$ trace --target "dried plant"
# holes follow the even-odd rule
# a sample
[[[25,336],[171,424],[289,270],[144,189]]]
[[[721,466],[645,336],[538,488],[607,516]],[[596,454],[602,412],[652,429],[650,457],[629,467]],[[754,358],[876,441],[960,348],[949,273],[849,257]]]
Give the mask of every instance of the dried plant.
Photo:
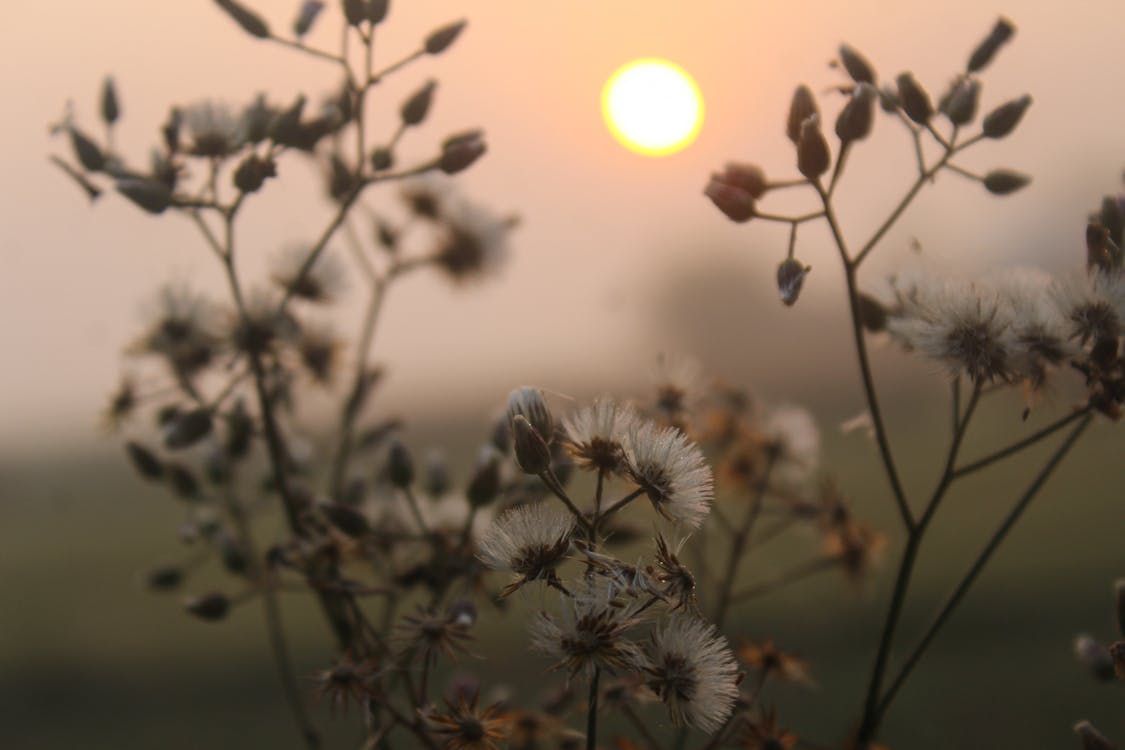
[[[747,390],[708,380],[690,361],[662,360],[652,392],[635,399],[604,397],[559,418],[540,388],[516,388],[460,487],[440,455],[417,465],[397,419],[374,418],[369,407],[383,372],[372,364],[372,341],[389,287],[405,275],[430,269],[462,284],[487,275],[503,260],[512,223],[463,200],[444,177],[467,169],[486,149],[480,131],[454,133],[417,164],[397,167],[400,141],[424,124],[438,86],[427,80],[399,107],[400,125],[377,145],[368,139],[374,85],[420,58],[445,52],[465,29],[463,20],[438,28],[396,63],[374,67],[374,34],[382,40],[388,2],[343,0],[341,47],[334,52],[310,47],[302,39],[325,10],[322,2],[302,2],[289,37],[235,0],[215,3],[249,35],[326,63],[343,78],[313,114],[305,96],[279,106],[258,95],[241,108],[212,101],[172,108],[148,167],[131,166],[113,138],[121,107],[112,80],[101,93],[104,138],[91,137],[70,115],[56,128],[73,145],[73,161],[51,157],[94,200],[107,184],[146,212],[187,216],[225,274],[230,293],[223,303],[179,285],[159,291],[150,321],[128,350],[137,370],[113,394],[106,423],[126,433],[126,453],[142,479],[165,486],[183,501],[188,519],[179,534],[196,552],[190,565],[161,565],[147,579],[156,590],[182,587],[196,561],[215,557],[231,575],[228,588],[187,598],[186,611],[203,620],[222,620],[236,607],[261,601],[271,646],[299,734],[309,748],[321,745],[305,702],[319,696],[343,720],[358,707],[369,748],[422,747],[455,750],[599,746],[599,718],[608,705],[631,729],[613,729],[618,748],[789,748],[799,740],[762,696],[773,681],[809,682],[812,667],[768,641],[730,643],[723,630],[741,604],[833,569],[852,584],[868,577],[880,558],[885,536],[854,514],[837,480],[819,465],[819,433],[812,415],[800,407],[759,403]],[[1121,199],[1107,199],[1087,229],[1088,272],[1062,281],[1012,273],[986,282],[898,275],[888,301],[860,291],[860,266],[925,185],[951,171],[1004,196],[1029,182],[1008,169],[977,176],[954,162],[963,150],[1012,133],[1032,101],[1024,95],[994,109],[975,127],[983,70],[1014,29],[1001,19],[936,105],[909,72],[880,87],[873,66],[848,45],[839,48],[843,82],[834,155],[812,89],[797,88],[786,123],[800,176],[771,182],[758,167],[732,163],[711,178],[705,193],[731,220],[789,224],[789,248],[776,273],[782,302],[794,305],[812,269],[796,257],[798,229],[812,221],[827,222],[843,268],[868,417],[906,541],[859,719],[845,747],[872,748],[890,705],[923,654],[1038,491],[1098,413],[1117,420],[1125,397]],[[1027,486],[906,659],[892,672],[890,658],[919,550],[941,502],[959,480],[1066,430],[1066,436]],[[882,333],[941,365],[950,380],[952,434],[938,484],[922,505],[908,496],[897,468],[868,360],[867,337]],[[875,125],[877,109],[910,132],[918,176],[873,236],[855,250],[841,232],[833,200],[850,155]],[[289,163],[305,157],[319,165],[335,213],[311,239],[277,252],[267,279],[247,285],[240,268],[239,218],[256,193],[289,180]],[[511,616],[527,612],[528,643],[561,688],[540,704],[522,694],[490,703],[488,673],[437,684],[473,647],[480,606]],[[1010,387],[1037,393],[1068,370],[1081,373],[1085,400],[1040,430],[966,462],[959,451],[980,401]],[[291,666],[277,595],[293,587],[313,593],[332,638],[332,653],[308,690]],[[343,397],[328,439],[305,440],[298,406],[320,387]],[[354,277],[368,299],[357,337],[349,343],[326,319]],[[745,562],[775,538],[788,538],[804,558],[770,577],[749,577]],[[758,209],[764,198],[778,190],[808,190],[816,205],[802,216],[779,216]],[[283,537],[262,546],[258,517],[279,506],[287,526]],[[400,182],[398,217],[368,203],[372,187]],[[1087,638],[1078,651],[1106,671],[1106,651]],[[581,731],[571,724],[576,687],[585,691]],[[353,269],[329,249],[341,240],[349,248]],[[139,415],[155,415],[157,437]]]

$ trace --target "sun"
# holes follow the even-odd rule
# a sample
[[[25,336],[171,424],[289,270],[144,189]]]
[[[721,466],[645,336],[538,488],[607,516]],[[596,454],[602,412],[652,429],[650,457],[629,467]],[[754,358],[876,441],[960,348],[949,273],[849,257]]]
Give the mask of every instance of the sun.
[[[620,68],[609,78],[602,92],[602,110],[607,126],[618,141],[631,150],[648,156],[664,156],[678,151],[693,143],[701,129],[704,109],[702,95],[693,78],[681,67],[669,61],[656,58],[645,58],[630,62]]]

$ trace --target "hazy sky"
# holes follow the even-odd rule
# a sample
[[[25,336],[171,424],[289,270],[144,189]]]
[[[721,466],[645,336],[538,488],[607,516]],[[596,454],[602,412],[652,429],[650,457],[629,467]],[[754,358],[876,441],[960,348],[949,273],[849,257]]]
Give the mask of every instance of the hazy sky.
[[[890,237],[873,275],[910,261],[909,238],[919,237],[927,255],[978,268],[1024,261],[1055,269],[1080,265],[1083,212],[1104,192],[1118,188],[1125,152],[1120,35],[1125,16],[1120,0],[1074,3],[1012,1],[992,8],[976,2],[699,2],[637,0],[414,2],[398,1],[379,35],[378,56],[386,63],[412,48],[430,28],[463,15],[471,20],[466,34],[447,55],[422,61],[380,87],[372,140],[387,133],[401,99],[429,76],[440,80],[432,122],[404,142],[403,155],[427,156],[445,134],[471,125],[486,128],[491,151],[462,181],[477,200],[524,217],[503,277],[467,291],[428,278],[407,282],[389,301],[377,355],[393,364],[387,395],[409,408],[445,406],[469,392],[496,403],[511,385],[532,381],[561,391],[613,386],[645,371],[656,352],[671,348],[718,357],[745,340],[760,348],[745,372],[783,384],[786,348],[814,359],[840,339],[840,278],[821,230],[808,232],[799,254],[816,268],[798,308],[782,310],[769,277],[784,251],[784,228],[730,225],[700,194],[709,172],[731,157],[760,163],[778,178],[796,174],[782,126],[792,87],[806,81],[819,93],[840,79],[827,65],[841,40],[863,51],[886,78],[909,68],[935,96],[1001,12],[1017,23],[1019,34],[984,77],[984,108],[1029,91],[1036,103],[1014,137],[965,156],[968,167],[1010,166],[1035,176],[1032,189],[1001,201],[951,175],[941,179]],[[67,142],[46,135],[70,98],[85,127],[96,129],[96,93],[106,72],[116,77],[125,113],[118,137],[123,150],[139,163],[155,140],[169,106],[211,97],[241,104],[260,91],[283,103],[303,89],[318,94],[337,83],[332,66],[247,37],[207,0],[154,3],[148,0],[5,3],[0,50],[6,122],[1,140],[0,340],[6,353],[0,392],[0,444],[21,451],[93,434],[98,409],[122,370],[121,348],[139,329],[145,300],[162,280],[175,279],[218,290],[218,271],[186,220],[147,217],[111,193],[93,207],[45,158],[52,151],[70,156]],[[605,79],[623,62],[646,55],[671,58],[697,77],[708,115],[696,144],[663,160],[639,156],[614,143],[601,122],[599,95]],[[845,228],[858,239],[878,221],[911,178],[911,150],[901,129],[882,119],[873,138],[858,147],[841,193]],[[282,179],[253,202],[243,236],[251,276],[284,241],[312,238],[328,216],[318,181]],[[745,311],[708,322],[721,346],[673,340],[666,322],[699,315],[693,302],[671,310],[659,294],[676,278],[709,278],[745,278],[743,306],[700,297],[698,308]],[[280,29],[289,25],[297,0],[251,2]],[[332,46],[339,27],[331,7],[309,41]],[[281,166],[288,176],[312,171],[295,159]],[[722,291],[739,299],[739,285],[724,284]]]

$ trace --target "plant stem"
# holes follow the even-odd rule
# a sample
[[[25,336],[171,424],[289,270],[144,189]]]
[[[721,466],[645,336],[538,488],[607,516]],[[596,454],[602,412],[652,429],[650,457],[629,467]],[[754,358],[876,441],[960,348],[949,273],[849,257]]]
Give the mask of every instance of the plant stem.
[[[735,577],[747,543],[762,509],[765,495],[769,487],[769,480],[776,458],[776,453],[771,451],[761,477],[757,485],[750,509],[734,537],[724,576],[720,584],[719,600],[714,619],[715,627],[721,627],[731,604]]]
[[[732,594],[729,598],[730,603],[751,599],[767,594],[785,585],[801,580],[817,573],[831,569],[839,563],[839,556],[820,556],[788,569],[767,580]]]
[[[1093,408],[1088,405],[1053,422],[1028,436],[1005,447],[963,466],[957,468],[954,472],[955,477],[959,478],[972,473],[1018,452],[1053,434],[1074,421],[1088,414]]]
[[[906,679],[930,645],[937,634],[965,596],[992,556],[1056,468],[1091,422],[1094,417],[1087,413],[1059,446],[992,535],[967,572],[936,616],[919,642],[906,660],[878,705],[872,730],[876,728]]]
[[[597,742],[597,716],[599,692],[600,667],[595,666],[590,683],[590,689],[588,699],[588,709],[586,739],[586,746],[587,750],[596,750]]]

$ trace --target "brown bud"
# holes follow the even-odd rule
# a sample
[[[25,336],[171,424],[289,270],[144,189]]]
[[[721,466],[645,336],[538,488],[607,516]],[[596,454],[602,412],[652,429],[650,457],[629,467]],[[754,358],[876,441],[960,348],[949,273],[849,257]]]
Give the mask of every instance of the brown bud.
[[[870,132],[873,124],[876,90],[873,85],[866,83],[861,83],[856,88],[854,92],[838,116],[835,126],[835,132],[842,142],[846,143],[865,138]]]
[[[1075,725],[1073,729],[1081,741],[1083,750],[1116,750],[1115,746],[1103,735],[1087,720],[1082,720]]]
[[[904,72],[897,77],[898,92],[903,110],[911,120],[920,125],[925,125],[933,115],[934,110],[928,94],[914,78],[910,72]]]
[[[991,193],[997,195],[1006,195],[1014,192],[1028,185],[1032,181],[1029,176],[1013,171],[1005,169],[995,169],[986,174],[983,180],[984,187]]]
[[[396,438],[389,444],[387,463],[387,476],[393,485],[400,488],[407,488],[413,483],[415,475],[413,460],[406,446]]]
[[[997,139],[1005,137],[1013,131],[1032,102],[1031,95],[1025,95],[1017,99],[1008,102],[995,109],[986,116],[982,124],[982,132],[985,137]]]
[[[521,470],[530,475],[540,475],[547,471],[551,464],[551,452],[544,439],[523,415],[516,415],[512,421],[512,429],[515,457],[517,464]]]
[[[372,26],[379,24],[385,19],[389,9],[389,0],[367,0],[365,14],[366,18]]]
[[[845,43],[840,46],[839,50],[840,60],[848,75],[857,83],[875,84],[876,79],[875,71],[868,61],[857,51]]]
[[[151,480],[160,479],[164,473],[164,465],[153,452],[138,443],[130,441],[125,446],[129,458],[134,467],[143,478]]]
[[[324,7],[324,3],[320,0],[306,0],[301,5],[293,24],[293,29],[295,36],[302,37],[310,31],[318,16]]]
[[[268,38],[270,34],[269,28],[260,16],[234,0],[215,0],[216,4],[223,10],[250,35],[259,38]]]
[[[427,53],[433,55],[439,54],[447,49],[459,36],[467,24],[467,21],[461,20],[439,28],[429,34],[424,41],[424,48]]]
[[[1089,671],[1094,678],[1100,681],[1111,681],[1115,679],[1114,659],[1106,647],[1088,635],[1080,635],[1075,639],[1074,648],[1076,657]]]
[[[902,106],[902,101],[896,88],[888,84],[885,84],[878,89],[878,99],[880,107],[885,113],[892,114]]]
[[[259,156],[256,152],[251,152],[238,166],[234,172],[232,178],[233,183],[240,192],[250,194],[258,191],[267,179],[276,176],[276,164],[271,158]]]
[[[349,25],[354,26],[358,26],[366,17],[367,5],[364,0],[342,0],[343,11],[345,18]]]
[[[778,265],[777,274],[777,284],[782,302],[787,306],[792,306],[797,300],[806,276],[811,270],[811,266],[807,266],[794,258],[788,258]]]
[[[787,117],[786,132],[789,139],[796,145],[799,140],[802,123],[810,116],[819,114],[813,93],[807,85],[800,85],[794,92]]]
[[[431,105],[436,84],[435,80],[431,79],[405,101],[400,110],[401,122],[408,127],[420,124],[425,118]]]
[[[373,150],[371,157],[371,164],[374,171],[384,171],[391,168],[394,163],[393,153],[391,149],[386,147],[379,147]]]
[[[967,66],[969,72],[976,72],[987,66],[997,52],[1013,35],[1015,31],[1014,24],[1002,17],[997,21],[987,37],[980,43],[970,56]]]
[[[219,621],[226,617],[230,608],[230,601],[225,595],[218,593],[212,593],[193,598],[185,602],[185,608],[191,614],[205,621]]]
[[[104,122],[108,125],[112,125],[117,122],[120,117],[121,110],[117,93],[114,81],[112,77],[108,76],[104,79],[101,95],[101,115]]]
[[[728,163],[722,173],[713,173],[704,193],[730,220],[741,223],[747,221],[754,216],[755,199],[764,194],[767,188],[767,183],[764,173],[758,166],[732,163]]]
[[[375,223],[375,230],[376,240],[382,248],[392,253],[396,252],[398,248],[398,242],[399,236],[397,231],[385,221],[377,220]]]
[[[163,434],[163,441],[166,448],[174,450],[192,446],[208,435],[212,429],[212,419],[210,410],[206,408],[200,408],[188,412],[182,413],[164,427]]]
[[[1124,638],[1125,636],[1125,578],[1119,579],[1115,582],[1115,602],[1116,614],[1119,631]]]
[[[939,103],[939,109],[954,125],[963,126],[971,122],[976,117],[980,91],[980,83],[975,79],[963,77],[955,81]]]
[[[469,167],[487,151],[487,147],[483,139],[483,132],[479,130],[472,130],[450,136],[442,143],[442,152],[438,162],[439,169],[446,174],[455,174]]]
[[[424,479],[423,483],[426,494],[436,499],[444,496],[449,490],[451,486],[451,480],[449,466],[443,454],[439,451],[431,451],[426,458],[423,475]]]
[[[287,109],[277,113],[269,125],[269,137],[276,143],[280,145],[297,145],[300,141],[302,136],[301,119],[306,100],[304,95],[299,95],[295,102]]]
[[[348,505],[335,503],[327,503],[321,506],[321,510],[331,524],[349,537],[357,538],[369,533],[371,529],[366,517],[357,509]]]
[[[808,180],[814,180],[827,171],[829,167],[831,158],[828,144],[820,129],[819,116],[814,114],[803,121],[801,125],[800,135],[797,145],[798,169]]]
[[[76,128],[71,127],[69,131],[74,151],[79,162],[87,171],[94,172],[101,171],[105,166],[106,160],[101,148],[91,139]]]
[[[1111,239],[1119,246],[1125,241],[1125,207],[1115,196],[1104,196],[1098,215],[1099,223],[1106,228]]]
[[[116,190],[143,210],[153,214],[160,214],[172,204],[172,193],[168,186],[161,181],[147,178],[127,177],[116,181]]]
[[[1087,260],[1087,268],[1091,270],[1096,268],[1102,271],[1109,271],[1122,266],[1122,251],[1112,240],[1107,229],[1099,224],[1089,223],[1086,230]]]

